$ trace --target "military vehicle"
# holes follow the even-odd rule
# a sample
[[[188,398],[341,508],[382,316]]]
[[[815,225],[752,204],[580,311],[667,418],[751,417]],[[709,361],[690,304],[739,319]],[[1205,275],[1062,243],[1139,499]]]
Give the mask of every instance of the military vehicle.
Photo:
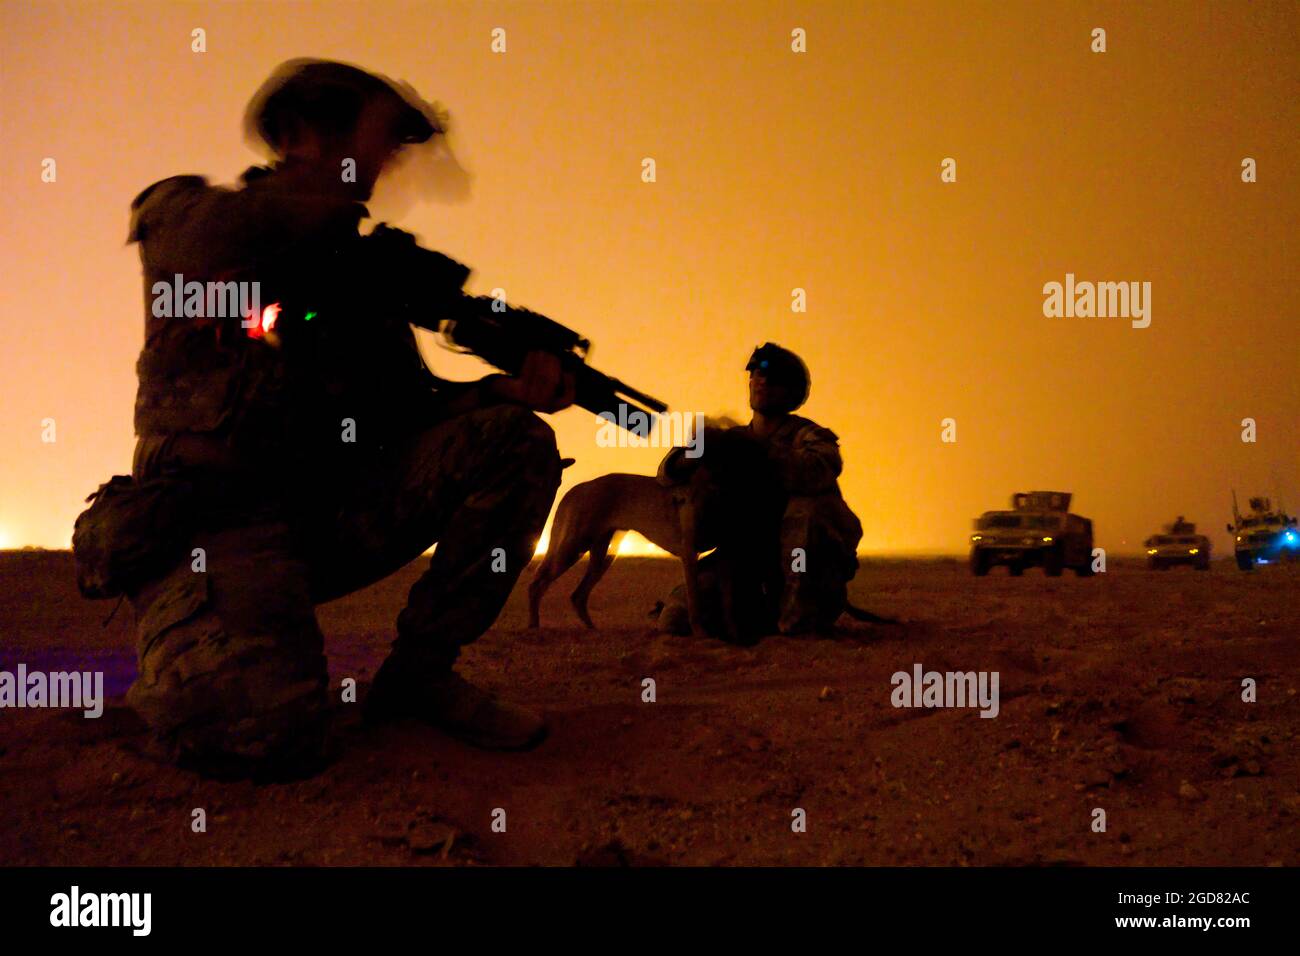
[[[971,535],[970,565],[974,575],[983,576],[995,565],[1006,565],[1011,575],[1019,577],[1027,567],[1041,566],[1048,576],[1059,576],[1065,568],[1071,568],[1081,577],[1092,576],[1093,529],[1091,520],[1069,513],[1072,494],[1064,492],[1034,491],[1012,494],[1012,510],[986,512],[974,521],[975,533]]]
[[[1167,570],[1175,565],[1186,564],[1200,570],[1210,570],[1211,542],[1207,536],[1196,533],[1196,524],[1184,520],[1183,516],[1178,516],[1175,522],[1164,526],[1162,533],[1151,536],[1144,542],[1148,559],[1148,568],[1152,570]]]
[[[1269,498],[1255,497],[1249,498],[1250,514],[1242,515],[1239,511],[1234,490],[1233,495],[1234,522],[1226,527],[1235,539],[1235,554],[1238,568],[1248,571],[1259,565],[1275,563],[1282,560],[1297,560],[1300,556],[1300,532],[1296,532],[1297,518],[1290,517],[1280,508],[1274,511]]]

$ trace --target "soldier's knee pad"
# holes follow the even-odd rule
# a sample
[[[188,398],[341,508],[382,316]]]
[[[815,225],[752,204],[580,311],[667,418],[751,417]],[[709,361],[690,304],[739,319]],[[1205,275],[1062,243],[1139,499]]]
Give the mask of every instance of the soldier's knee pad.
[[[320,635],[312,614],[282,615],[270,606],[264,627],[258,627],[242,612],[233,614],[220,597],[238,586],[238,581],[223,580],[219,590],[208,573],[193,572],[187,560],[136,597],[139,676],[127,693],[127,702],[146,721],[167,753],[179,762],[229,759],[255,762],[321,750],[328,713],[325,663]]]
[[[532,433],[554,435],[553,430],[532,410],[524,406],[512,403],[500,403],[481,408],[470,413],[479,423],[479,427],[484,431],[495,431],[504,434],[522,435]]]
[[[840,556],[843,562],[857,565],[854,556],[863,532],[856,518],[837,494],[798,496],[790,498],[783,516],[780,535],[783,548],[788,552],[791,548],[798,547],[808,550],[823,550]]]
[[[504,404],[485,409],[486,420],[482,438],[494,450],[506,456],[528,475],[532,484],[553,494],[560,484],[561,465],[555,431],[532,410],[518,405]]]
[[[539,460],[544,460],[553,456],[558,465],[559,454],[554,430],[532,410],[519,405],[503,404],[490,407],[484,410],[486,425],[484,431],[489,434],[499,433],[501,445],[527,454]]]
[[[558,474],[559,456],[554,430],[533,411],[521,405],[503,403],[473,410],[462,417],[451,420],[456,426],[465,430],[471,453],[491,459],[504,457],[531,470],[553,463]]]

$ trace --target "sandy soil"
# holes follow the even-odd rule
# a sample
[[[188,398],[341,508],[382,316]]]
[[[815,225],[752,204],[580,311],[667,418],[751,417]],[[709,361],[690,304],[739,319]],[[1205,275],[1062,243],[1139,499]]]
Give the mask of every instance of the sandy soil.
[[[70,554],[0,553],[0,668],[102,669],[115,705],[99,721],[60,711],[0,710],[0,863],[15,864],[966,864],[1300,865],[1300,698],[1300,565],[1243,573],[1219,561],[1209,574],[1182,569],[1160,574],[1122,561],[1095,579],[993,576],[974,580],[960,560],[868,560],[852,588],[858,603],[911,622],[904,631],[852,624],[836,640],[769,638],[753,649],[654,634],[646,609],[681,573],[670,561],[620,559],[592,598],[597,632],[581,630],[565,599],[577,570],[550,591],[540,633],[524,630],[523,587],[518,588],[500,622],[465,655],[466,676],[549,714],[552,735],[535,753],[480,753],[417,724],[365,729],[355,705],[339,704],[340,759],[315,780],[278,785],[208,782],[141,757],[142,732],[120,699],[134,672],[130,607],[102,628],[110,603],[82,601],[74,588]],[[396,612],[422,561],[381,584],[320,609],[335,686],[351,675],[365,687],[385,652]],[[974,710],[894,709],[890,676],[919,662],[928,670],[997,670],[1002,706],[997,719],[981,719]],[[1258,703],[1241,702],[1242,677],[1258,680]],[[807,811],[807,833],[791,832],[792,809]],[[191,832],[191,810],[206,810],[207,833]],[[640,701],[645,677],[656,680],[657,702]],[[1107,832],[1092,832],[1092,810],[1106,810]],[[493,809],[506,809],[506,833],[492,832]]]

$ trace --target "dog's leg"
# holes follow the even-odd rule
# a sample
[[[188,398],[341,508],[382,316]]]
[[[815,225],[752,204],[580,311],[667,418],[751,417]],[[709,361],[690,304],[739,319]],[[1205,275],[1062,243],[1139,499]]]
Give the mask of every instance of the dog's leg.
[[[587,567],[583,577],[578,586],[571,595],[571,602],[576,612],[587,628],[594,629],[595,625],[590,618],[588,610],[588,600],[591,592],[613,563],[614,556],[611,552],[611,546],[615,537],[622,537],[617,531],[611,530],[604,533],[593,542]]]
[[[570,530],[567,512],[562,507],[556,517],[546,555],[528,587],[529,605],[529,627],[534,629],[540,627],[540,606],[542,598],[552,583],[566,572],[581,556],[586,549],[576,534]]]
[[[538,569],[528,587],[529,609],[529,619],[528,628],[533,629],[540,627],[540,603],[546,591],[557,575],[552,574],[549,554]]]
[[[679,553],[683,568],[688,614],[691,630],[696,637],[708,636],[704,626],[699,591],[698,568],[698,555],[696,551],[696,518],[693,505],[689,500],[680,504],[678,514],[682,537],[682,546]]]
[[[681,557],[683,567],[688,615],[692,634],[698,637],[707,636],[700,608],[700,601],[698,581],[698,557],[692,549],[686,549]]]

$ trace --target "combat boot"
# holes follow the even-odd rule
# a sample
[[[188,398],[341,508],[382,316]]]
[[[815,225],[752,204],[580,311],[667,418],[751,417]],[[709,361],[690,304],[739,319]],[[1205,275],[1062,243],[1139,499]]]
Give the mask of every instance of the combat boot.
[[[450,669],[431,673],[391,655],[382,665],[366,699],[366,720],[376,723],[405,718],[420,720],[476,747],[495,750],[524,750],[533,748],[545,738],[548,728],[542,716],[532,710],[500,700],[496,695],[478,688]]]

